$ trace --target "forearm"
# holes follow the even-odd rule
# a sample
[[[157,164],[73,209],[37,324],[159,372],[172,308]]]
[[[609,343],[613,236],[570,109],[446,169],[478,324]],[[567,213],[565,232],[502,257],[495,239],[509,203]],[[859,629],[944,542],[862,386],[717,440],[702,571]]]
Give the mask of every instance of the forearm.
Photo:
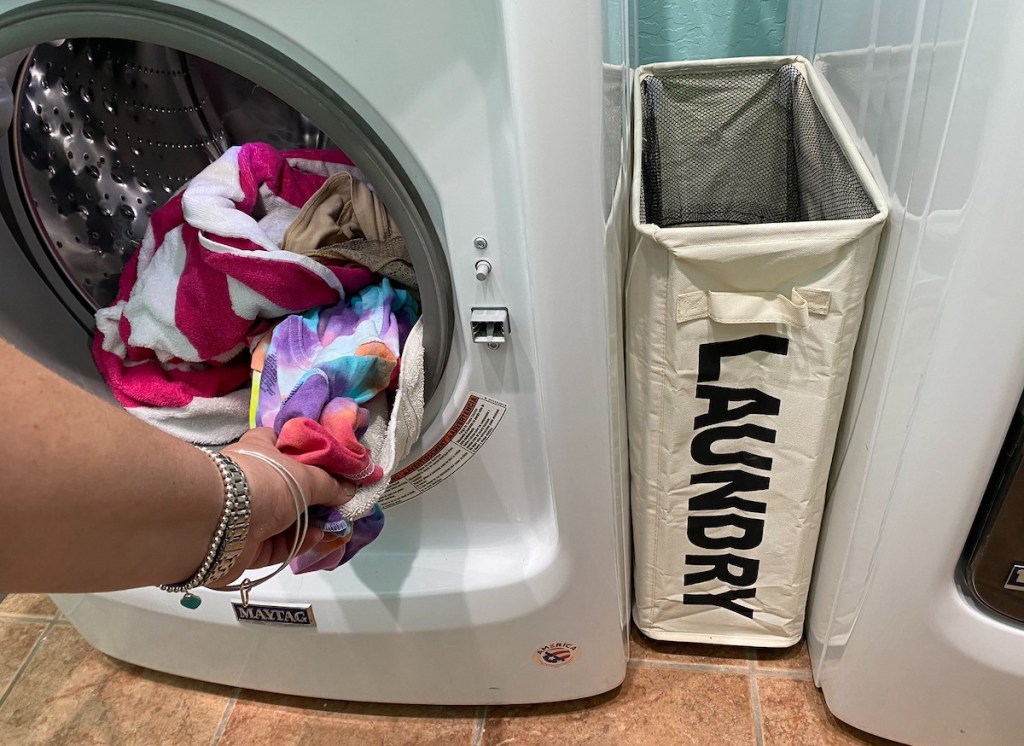
[[[95,591],[180,581],[194,573],[205,554],[223,508],[224,492],[216,466],[199,450],[161,432],[61,379],[0,340],[0,513],[0,591],[78,592]]]

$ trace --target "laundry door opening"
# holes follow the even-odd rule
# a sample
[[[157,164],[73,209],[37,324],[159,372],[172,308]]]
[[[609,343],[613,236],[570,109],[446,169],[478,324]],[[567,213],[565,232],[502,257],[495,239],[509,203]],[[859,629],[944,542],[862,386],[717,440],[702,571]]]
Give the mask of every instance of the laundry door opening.
[[[153,215],[226,154],[241,152],[245,163],[278,159],[298,177],[320,177],[320,181],[291,191],[290,198],[311,192],[322,179],[344,171],[346,183],[336,185],[349,199],[343,210],[363,207],[363,223],[376,219],[387,235],[364,235],[357,208],[332,235],[334,253],[306,245],[302,252],[327,265],[353,265],[370,255],[364,266],[412,294],[423,316],[426,398],[436,389],[448,361],[453,325],[451,282],[438,228],[399,161],[350,105],[286,62],[269,58],[256,62],[239,58],[227,43],[198,36],[193,50],[127,38],[95,37],[57,38],[4,53],[0,67],[6,89],[0,99],[0,112],[7,126],[7,143],[0,153],[3,187],[2,209],[19,246],[63,305],[86,331],[95,331],[95,312],[116,302],[124,270],[137,255]],[[264,220],[267,207],[255,204],[252,218]],[[341,235],[357,242],[350,247],[334,245]],[[220,64],[226,56],[239,59],[239,68]],[[276,81],[274,93],[264,82]]]

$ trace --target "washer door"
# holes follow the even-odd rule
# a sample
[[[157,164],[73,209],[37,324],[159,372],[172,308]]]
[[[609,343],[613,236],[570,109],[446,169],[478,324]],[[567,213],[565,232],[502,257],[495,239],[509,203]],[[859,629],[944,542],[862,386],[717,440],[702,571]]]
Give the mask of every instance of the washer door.
[[[407,170],[354,108],[304,68],[267,45],[224,24],[191,12],[143,2],[131,5],[46,2],[0,16],[0,73],[8,90],[0,90],[0,116],[8,131],[0,153],[3,188],[1,209],[19,245],[52,290],[83,327],[92,331],[94,311],[112,302],[123,265],[143,236],[150,214],[187,181],[232,145],[261,140],[283,149],[340,147],[363,171],[401,229],[416,271],[424,319],[427,398],[436,389],[446,365],[451,345],[454,319],[450,276],[440,232]],[[428,183],[417,173],[416,184]]]

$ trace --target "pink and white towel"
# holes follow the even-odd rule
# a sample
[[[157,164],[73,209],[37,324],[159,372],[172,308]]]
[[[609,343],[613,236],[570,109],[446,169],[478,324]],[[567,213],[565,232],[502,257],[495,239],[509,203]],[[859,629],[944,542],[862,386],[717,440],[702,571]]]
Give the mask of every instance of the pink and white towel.
[[[249,401],[249,338],[269,328],[268,320],[336,303],[346,296],[346,285],[365,286],[367,269],[323,266],[313,259],[280,248],[284,233],[305,203],[330,175],[346,169],[362,180],[363,176],[343,153],[336,151],[279,151],[266,144],[254,143],[231,148],[153,214],[140,248],[125,266],[114,305],[96,312],[95,361],[119,402],[130,412],[172,434],[195,443],[220,444],[236,439],[246,430]]]

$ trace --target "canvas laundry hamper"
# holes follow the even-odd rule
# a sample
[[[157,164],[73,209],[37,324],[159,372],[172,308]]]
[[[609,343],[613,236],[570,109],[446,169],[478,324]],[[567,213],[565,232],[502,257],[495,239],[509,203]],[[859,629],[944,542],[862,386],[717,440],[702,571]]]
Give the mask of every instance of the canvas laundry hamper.
[[[646,635],[659,639],[779,647],[799,641],[826,484],[866,292],[888,208],[810,63],[798,56],[647,65],[637,70],[634,89],[634,168],[631,203],[632,240],[626,306],[627,371],[634,553],[635,622]]]

